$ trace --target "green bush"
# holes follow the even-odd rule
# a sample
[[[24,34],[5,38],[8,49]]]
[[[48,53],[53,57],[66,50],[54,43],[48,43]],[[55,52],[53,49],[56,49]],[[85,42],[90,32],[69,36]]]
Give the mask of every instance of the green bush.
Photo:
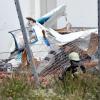
[[[89,74],[87,74],[81,75],[76,77],[78,78],[73,78],[71,74],[69,73],[68,73],[64,81],[62,82],[58,80],[55,81],[55,87],[54,85],[55,89],[54,87],[55,92],[61,95],[63,95],[67,97],[67,98],[71,98],[68,100],[100,100],[100,95],[99,97],[100,89],[100,78],[98,76]]]
[[[29,82],[26,77],[26,75],[19,75],[18,78],[15,77],[3,79],[1,83],[0,84],[0,100],[100,100],[100,95],[99,97],[100,91],[100,78],[96,75],[87,74],[81,75],[76,78],[73,79],[72,75],[69,72],[66,77],[63,83],[62,81],[61,81],[57,78],[53,78],[51,83],[51,80],[49,88],[48,86],[43,88],[41,85],[40,88],[36,89],[34,86],[34,83]]]

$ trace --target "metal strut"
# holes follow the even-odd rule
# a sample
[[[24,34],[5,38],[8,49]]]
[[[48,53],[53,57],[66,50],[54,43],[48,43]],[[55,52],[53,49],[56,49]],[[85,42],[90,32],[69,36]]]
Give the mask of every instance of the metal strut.
[[[99,68],[99,72],[100,70],[100,0],[98,0],[98,54],[99,62],[98,64]]]
[[[36,85],[39,84],[39,80],[38,75],[36,71],[36,67],[35,69],[32,58],[32,53],[29,46],[28,41],[26,28],[25,27],[23,18],[20,6],[19,1],[20,0],[14,0],[17,12],[19,21],[20,22],[20,26],[22,31],[24,41],[26,50],[29,58],[29,62],[32,69],[32,74],[34,74],[34,78],[35,78]]]

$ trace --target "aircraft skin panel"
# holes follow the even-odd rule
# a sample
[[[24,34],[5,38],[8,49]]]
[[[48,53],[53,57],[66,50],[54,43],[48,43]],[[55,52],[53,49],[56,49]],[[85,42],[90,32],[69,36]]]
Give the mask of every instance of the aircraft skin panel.
[[[37,22],[43,25],[47,20],[50,20],[48,19],[52,16],[47,16],[49,17],[42,17],[37,20]]]
[[[90,29],[85,31],[73,32],[69,34],[62,35],[57,32],[54,30],[50,28],[48,29],[50,33],[54,36],[56,40],[62,43],[66,43],[65,44],[74,40],[80,38],[84,37],[92,33],[93,32],[97,32],[97,29]]]
[[[11,34],[14,39],[15,46],[15,50],[19,50],[18,49],[18,45],[14,35],[11,33]],[[14,50],[10,51],[13,52]]]
[[[49,29],[45,28],[44,26],[42,26],[44,23],[45,25],[50,25],[51,27],[52,23],[54,23],[55,18],[56,18],[59,16],[63,15],[66,7],[65,5],[62,5],[58,7],[36,20],[37,21],[37,23],[40,27],[42,27],[42,29],[44,29],[45,31]],[[23,44],[24,42],[23,41],[20,43],[21,40],[23,39],[18,39],[18,38],[16,38],[17,35],[13,34],[11,32],[12,36],[13,36],[15,43],[15,50],[19,50],[19,48],[21,48],[21,51],[24,46]],[[35,42],[31,43],[34,44]],[[20,36],[21,37],[22,35]],[[19,43],[18,42],[19,42]],[[21,45],[20,45],[21,44]],[[22,47],[22,48],[21,47]]]
[[[49,24],[51,26],[53,22],[54,24],[55,19],[56,19],[60,16],[64,16],[65,15],[65,11],[66,7],[65,5],[60,5],[62,6],[59,6],[53,10],[43,16],[38,19],[37,18],[37,22],[38,22],[43,25],[44,24],[48,26]]]

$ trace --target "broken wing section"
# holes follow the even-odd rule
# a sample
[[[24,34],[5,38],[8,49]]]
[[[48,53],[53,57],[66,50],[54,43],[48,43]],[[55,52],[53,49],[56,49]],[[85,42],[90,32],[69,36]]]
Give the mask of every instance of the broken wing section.
[[[50,27],[55,23],[55,19],[56,19],[61,16],[65,16],[65,13],[66,9],[65,11],[66,7],[65,5],[61,5],[59,6],[46,14],[43,16],[37,19],[37,23],[38,22],[43,25],[43,23],[46,27]]]

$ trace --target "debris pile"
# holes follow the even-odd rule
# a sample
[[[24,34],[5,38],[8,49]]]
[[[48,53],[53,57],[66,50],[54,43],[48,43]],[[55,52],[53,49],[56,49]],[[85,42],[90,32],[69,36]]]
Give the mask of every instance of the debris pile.
[[[82,62],[87,69],[90,68],[97,66],[98,62],[97,60],[95,61],[96,60],[91,57],[96,53],[98,45],[98,35],[94,33],[92,33],[90,39],[89,45],[87,50],[82,50],[82,49],[78,47],[77,42],[77,40],[74,41],[62,46],[61,48],[56,51],[52,51],[48,53],[54,56],[51,58],[48,56],[44,59],[47,60],[47,64],[48,63],[46,67],[46,62],[44,65],[40,64],[40,67],[44,66],[42,67],[45,68],[41,70],[44,70],[40,72],[40,75],[47,76],[45,75],[52,74],[56,74],[58,71],[58,74],[61,73],[64,68],[69,66],[68,54],[71,52],[75,51],[79,53],[82,60]]]

